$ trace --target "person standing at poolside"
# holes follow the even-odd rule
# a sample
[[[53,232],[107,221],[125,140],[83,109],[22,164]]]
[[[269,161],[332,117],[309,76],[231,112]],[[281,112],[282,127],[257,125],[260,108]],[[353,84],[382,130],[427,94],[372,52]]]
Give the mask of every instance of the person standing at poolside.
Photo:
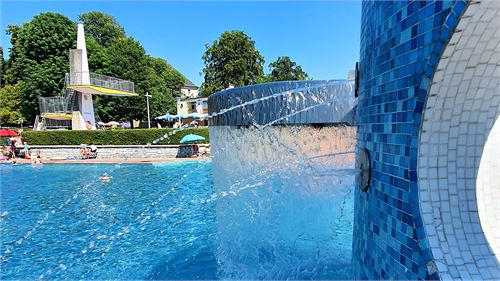
[[[11,151],[11,158],[16,158],[16,152],[17,148],[15,144],[16,144],[16,140],[13,140],[11,143],[10,149]]]
[[[198,157],[199,155],[199,148],[198,144],[195,143],[193,146],[193,155],[194,157]]]
[[[23,155],[24,159],[30,159],[30,156],[29,147],[27,143],[28,142],[24,142],[23,151]]]

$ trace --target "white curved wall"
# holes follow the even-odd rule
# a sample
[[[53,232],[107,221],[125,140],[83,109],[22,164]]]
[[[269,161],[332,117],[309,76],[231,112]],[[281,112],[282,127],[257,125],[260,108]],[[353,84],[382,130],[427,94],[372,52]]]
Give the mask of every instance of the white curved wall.
[[[481,225],[491,248],[498,258],[500,257],[500,202],[499,198],[500,188],[500,118],[497,119],[490,133],[484,148],[479,168],[476,184],[476,190],[478,205],[478,209]]]
[[[499,247],[495,238],[499,237],[498,207],[500,203],[500,185],[495,184],[500,170],[492,170],[488,163],[497,162],[500,158],[498,140],[498,124],[492,129],[500,113],[500,1],[475,1],[468,6],[442,56],[433,79],[425,109],[420,138],[418,170],[420,205],[426,236],[438,270],[442,280],[500,280]]]

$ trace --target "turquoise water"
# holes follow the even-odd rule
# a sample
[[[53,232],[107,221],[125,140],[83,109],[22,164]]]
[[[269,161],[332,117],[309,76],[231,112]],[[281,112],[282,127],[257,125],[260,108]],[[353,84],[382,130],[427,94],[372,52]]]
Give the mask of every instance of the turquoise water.
[[[0,203],[0,231],[1,242],[0,257],[0,279],[72,279],[219,279],[220,265],[217,261],[217,216],[225,216],[216,212],[218,198],[213,189],[211,161],[194,161],[189,162],[162,164],[125,164],[117,167],[110,164],[73,164],[65,165],[47,164],[37,167],[29,165],[0,165],[1,194]],[[304,266],[304,273],[292,276],[275,276],[280,279],[295,279],[305,277],[309,279],[349,279],[349,267],[345,264],[327,264],[321,260],[322,265],[310,268]],[[333,255],[350,254],[350,239],[347,235],[342,247]],[[107,171],[113,177],[110,182],[101,182],[98,176]],[[351,222],[345,222],[346,233],[352,228]]]
[[[216,265],[213,255],[214,230],[214,202],[205,202],[212,194],[211,169],[210,162],[194,162],[154,165],[147,164],[123,165],[118,169],[113,165],[44,165],[40,168],[33,168],[29,165],[1,167],[1,212],[0,233],[2,238],[1,259],[1,279],[158,279],[215,279]],[[109,183],[102,183],[98,178],[104,171],[114,176]]]

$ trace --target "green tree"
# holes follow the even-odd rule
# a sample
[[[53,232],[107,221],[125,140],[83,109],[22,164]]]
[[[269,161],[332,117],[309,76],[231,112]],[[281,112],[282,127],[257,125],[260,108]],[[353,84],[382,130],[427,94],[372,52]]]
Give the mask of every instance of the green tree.
[[[23,102],[23,115],[28,120],[33,120],[38,111],[38,97],[45,96],[54,96],[60,94],[64,86],[64,76],[68,69],[68,61],[69,49],[74,48],[76,44],[76,28],[73,22],[61,14],[53,13],[43,13],[36,16],[29,22],[24,24],[19,30],[15,31],[17,36],[12,49],[16,57],[12,64],[18,77],[12,77],[12,81],[22,81],[21,88],[21,94]]]
[[[125,37],[125,32],[123,28],[119,24],[115,18],[109,15],[96,11],[91,11],[93,12],[84,13],[78,16],[79,21],[83,23],[85,29],[85,33],[96,41],[100,45],[104,47],[108,47],[112,44],[113,40]]]
[[[18,120],[22,118],[21,109],[22,102],[21,95],[21,88],[19,84],[14,85],[6,85],[0,89],[0,124],[3,125],[5,124],[12,125],[18,124]]]
[[[5,67],[5,72],[4,79],[6,84],[16,84],[19,78],[19,74],[17,62],[17,56],[18,58],[17,52],[19,48],[17,42],[18,34],[21,27],[16,25],[8,25],[6,29],[6,35],[10,35],[10,39],[12,47],[9,50],[9,58],[6,62]]]
[[[3,52],[3,49],[0,45],[0,89],[5,84],[4,80],[5,70],[5,64]]]
[[[145,86],[148,71],[145,51],[139,42],[130,37],[114,39],[112,44],[106,49],[109,60],[109,73],[118,78],[129,80],[135,83],[135,92],[141,96],[135,97],[115,97],[101,96],[96,98],[100,117],[106,121],[112,120],[121,121],[136,119],[140,120],[144,118],[146,109],[144,95],[147,90]]]
[[[90,70],[95,73],[107,75],[113,75],[109,69],[110,61],[106,48],[102,47],[97,41],[92,38],[87,36],[86,39],[86,43],[88,59],[89,67]]]
[[[269,76],[271,81],[276,81],[297,80],[305,80],[309,79],[308,74],[303,71],[301,67],[297,63],[292,61],[288,56],[278,57],[277,60],[269,64],[270,70],[271,72]]]
[[[171,113],[175,113],[176,109],[176,103],[175,98],[181,95],[181,87],[183,86],[185,79],[180,73],[171,66],[163,59],[150,57],[148,55],[148,73],[144,85],[147,90],[152,96],[150,102],[151,116],[157,116],[162,115],[168,112]]]
[[[263,74],[263,69],[264,59],[255,47],[255,42],[247,35],[241,31],[226,31],[220,35],[219,39],[214,41],[211,46],[205,44],[206,50],[202,58],[204,61],[204,81],[200,90],[202,96],[206,96],[223,89],[230,84],[237,86],[243,86],[256,83]]]

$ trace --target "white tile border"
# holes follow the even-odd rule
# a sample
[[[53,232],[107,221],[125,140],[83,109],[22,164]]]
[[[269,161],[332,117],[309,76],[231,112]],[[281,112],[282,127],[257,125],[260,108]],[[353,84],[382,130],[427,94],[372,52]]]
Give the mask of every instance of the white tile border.
[[[448,58],[440,60],[429,91],[430,95],[425,108],[420,138],[418,166],[420,205],[424,227],[432,254],[435,260],[441,279],[466,280],[477,279],[500,280],[500,90],[500,66],[497,62],[500,58],[500,1],[482,1],[470,3],[449,43],[443,52]]]

